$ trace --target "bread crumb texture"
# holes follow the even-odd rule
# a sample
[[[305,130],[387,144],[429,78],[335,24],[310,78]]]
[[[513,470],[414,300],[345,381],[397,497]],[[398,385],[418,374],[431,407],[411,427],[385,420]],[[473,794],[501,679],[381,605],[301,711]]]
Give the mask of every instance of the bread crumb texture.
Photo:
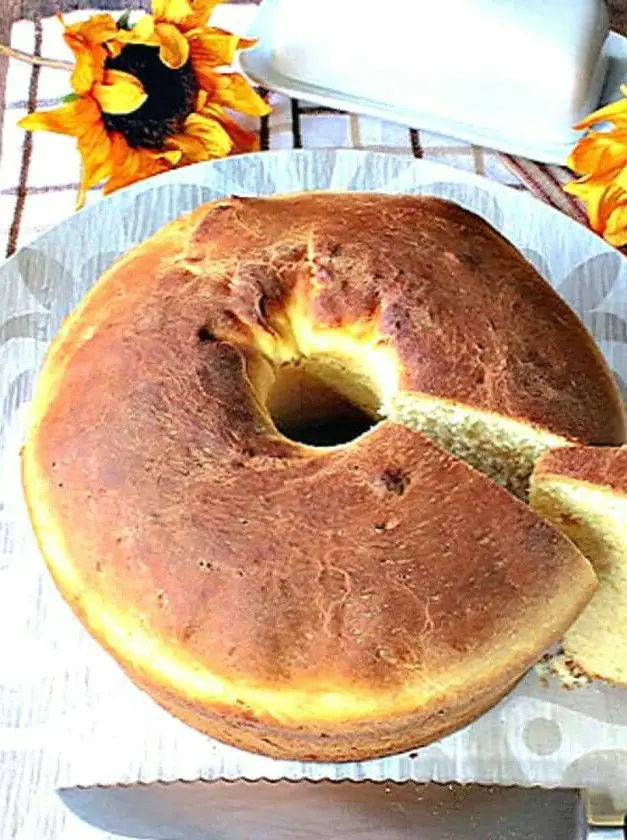
[[[591,678],[601,678],[616,684],[627,685],[627,449],[578,447],[571,452],[560,450],[549,453],[540,460],[532,478],[530,499],[533,509],[571,539],[592,564],[599,580],[599,586],[591,601],[566,634],[563,643],[565,661],[573,664]]]

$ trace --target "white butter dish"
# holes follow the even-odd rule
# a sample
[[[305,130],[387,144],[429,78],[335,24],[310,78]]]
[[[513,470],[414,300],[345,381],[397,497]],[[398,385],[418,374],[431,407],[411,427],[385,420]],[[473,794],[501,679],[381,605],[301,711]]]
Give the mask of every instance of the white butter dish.
[[[601,103],[620,94],[605,88],[610,60],[617,78],[616,61],[626,60],[625,38],[608,33],[608,14],[601,0],[393,0],[370,7],[361,0],[263,0],[251,31],[261,43],[241,58],[244,71],[260,84],[316,103],[372,115],[547,162],[563,163],[578,136],[571,126]]]

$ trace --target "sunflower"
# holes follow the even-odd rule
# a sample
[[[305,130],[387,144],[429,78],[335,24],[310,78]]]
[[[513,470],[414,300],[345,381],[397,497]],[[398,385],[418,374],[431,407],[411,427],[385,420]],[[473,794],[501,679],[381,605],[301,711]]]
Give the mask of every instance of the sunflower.
[[[78,207],[83,206],[87,189],[103,182],[105,194],[145,178],[186,164],[258,149],[257,135],[242,128],[231,114],[232,110],[251,116],[263,116],[271,110],[240,73],[226,72],[238,51],[253,46],[255,42],[207,25],[211,13],[222,0],[152,0],[152,14],[143,15],[132,28],[125,13],[117,21],[109,14],[97,14],[85,21],[67,26],[59,15],[65,41],[74,54],[75,64],[71,79],[72,90],[60,108],[31,114],[18,123],[26,130],[45,130],[75,136],[82,162]]]
[[[627,245],[627,98],[624,98],[593,113],[578,124],[576,129],[589,129],[587,134],[579,141],[568,160],[569,167],[583,177],[565,187],[566,191],[580,198],[586,205],[591,227],[605,238],[612,245],[619,247]],[[601,123],[611,123],[612,127],[609,131],[596,131],[593,127]],[[627,87],[623,86],[620,91],[627,97]]]

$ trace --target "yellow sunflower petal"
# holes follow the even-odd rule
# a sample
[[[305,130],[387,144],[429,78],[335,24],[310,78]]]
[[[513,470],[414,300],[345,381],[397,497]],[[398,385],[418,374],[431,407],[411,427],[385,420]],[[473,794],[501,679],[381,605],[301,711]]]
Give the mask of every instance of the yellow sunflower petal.
[[[111,144],[105,125],[101,122],[94,125],[78,138],[78,147],[81,155],[89,186],[96,184],[105,178],[110,170],[111,162],[110,156]]]
[[[105,185],[103,190],[106,195],[137,182],[170,170],[173,165],[164,157],[156,158],[150,155],[147,150],[133,150],[126,163],[115,170]]]
[[[229,74],[214,74],[213,79],[215,86],[212,97],[215,102],[225,107],[253,116],[262,116],[268,114],[271,109],[268,105],[254,90],[241,74],[233,73]]]
[[[212,30],[191,31],[187,36],[189,40],[192,65],[196,69],[204,66],[208,69],[231,65],[236,55],[240,40],[237,36],[230,33],[223,33]]]
[[[157,23],[155,26],[155,32],[158,38],[160,46],[159,56],[162,62],[171,69],[177,69],[183,66],[187,62],[190,52],[190,45],[184,34],[175,26],[169,23]]]
[[[75,102],[57,109],[41,112],[32,113],[23,118],[18,121],[17,125],[21,128],[27,131],[46,131],[73,136],[75,136]]]
[[[623,99],[601,108],[594,112],[578,123],[575,127],[577,129],[584,129],[602,122],[610,122],[618,126],[627,126],[627,99]]]
[[[207,160],[207,154],[204,143],[199,138],[185,134],[176,134],[166,140],[168,150],[176,150],[180,151],[186,163],[195,163]]]
[[[232,149],[233,143],[228,133],[222,125],[216,120],[193,112],[187,119],[185,123],[185,133],[201,141],[204,147],[206,155],[205,159],[219,158],[227,156]]]
[[[147,176],[142,175],[140,171],[139,160],[135,149],[131,148],[121,133],[115,132],[111,135],[111,174],[104,188],[105,195]]]
[[[220,106],[210,103],[201,110],[202,115],[206,116],[210,116],[217,120],[226,130],[230,136],[233,143],[233,150],[239,153],[257,151],[260,144],[259,137],[257,133],[245,129]]]
[[[170,170],[181,162],[182,154],[180,150],[155,151],[143,148],[132,148],[120,133],[114,132],[110,135],[111,145],[111,175],[103,190],[106,194],[151,176]]]
[[[259,43],[259,39],[255,38],[250,38],[240,37],[237,48],[239,52],[241,50],[246,50],[250,49],[255,46]]]
[[[104,70],[104,64],[109,53],[105,47],[110,41],[114,41],[119,33],[114,19],[108,14],[98,14],[84,21],[64,27],[63,37],[66,43],[72,51],[75,57],[75,66],[71,79],[72,88],[80,95],[88,92],[92,84],[97,81],[101,81]]]
[[[195,110],[199,112],[204,108],[208,101],[209,96],[206,90],[202,88],[200,88],[197,95],[196,107]]]
[[[129,43],[137,43],[151,45],[155,45],[159,43],[158,38],[155,33],[155,21],[153,15],[145,14],[137,21],[130,31],[121,33],[121,37]]]
[[[577,197],[586,205],[589,219],[590,227],[597,232],[602,232],[603,226],[602,212],[601,211],[603,199],[608,188],[607,183],[603,180],[597,180],[592,176],[588,176],[568,185],[563,188],[568,193]]]
[[[70,80],[73,89],[79,96],[87,93],[95,82],[101,81],[103,76],[105,63],[108,53],[104,47],[97,45],[93,46],[83,45],[77,42],[73,48],[75,59],[75,66]]]
[[[238,36],[238,50],[248,49],[256,45],[258,42],[258,38],[249,38]],[[232,33],[219,27],[212,27],[204,29],[213,33],[217,33],[223,35],[232,35]]]
[[[157,20],[173,23],[179,23],[185,19],[191,17],[194,13],[193,5],[187,0],[152,0],[152,13]]]
[[[622,190],[615,185],[611,184],[602,192],[598,207],[598,218],[597,227],[600,232],[604,232],[608,222],[610,215],[622,196]]]
[[[147,95],[140,81],[130,74],[116,70],[107,70],[104,75],[103,82],[94,85],[92,93],[104,112],[114,114],[127,114],[136,110],[147,100]]]
[[[65,25],[64,38],[70,46],[77,42],[89,45],[98,45],[103,44],[109,40],[115,39],[119,32],[116,22],[110,14],[103,13],[94,15],[86,20],[70,25]]]
[[[30,114],[19,121],[18,125],[24,129],[30,131],[43,130],[73,136],[78,136],[100,121],[100,111],[96,103],[91,98],[80,98],[59,108],[43,112]]]
[[[601,133],[592,131],[585,137],[577,143],[568,160],[568,166],[577,173],[584,174],[593,174],[610,173],[615,169],[627,166],[627,128],[610,132]]]
[[[627,161],[624,161],[622,167],[619,168],[616,175],[614,179],[614,183],[622,190],[627,194]]]
[[[165,150],[157,153],[157,159],[164,162],[168,164],[168,168],[179,165],[182,159],[182,152],[179,150]]]
[[[125,39],[118,37],[115,38],[117,39],[108,41],[106,47],[109,56],[115,58],[119,56],[126,42]]]
[[[78,147],[82,160],[81,180],[77,202],[77,208],[83,207],[87,190],[109,177],[111,170],[111,142],[104,126],[101,121],[78,138]]]
[[[217,74],[211,66],[194,59],[193,64],[194,74],[201,91],[213,97],[216,89],[216,82]],[[190,46],[190,55],[191,53],[191,44]]]
[[[627,196],[623,201],[614,207],[609,216],[607,222],[604,232],[604,238],[611,244],[616,247],[620,248],[627,245]]]
[[[623,238],[627,227],[627,193],[618,184],[611,184],[603,193],[598,206],[598,224],[596,228],[608,242],[619,246],[626,244],[626,240]]]
[[[225,0],[193,0],[192,4],[193,8],[192,14],[188,17],[180,21],[182,30],[185,30],[197,27],[202,27],[206,25],[214,10],[221,3]]]

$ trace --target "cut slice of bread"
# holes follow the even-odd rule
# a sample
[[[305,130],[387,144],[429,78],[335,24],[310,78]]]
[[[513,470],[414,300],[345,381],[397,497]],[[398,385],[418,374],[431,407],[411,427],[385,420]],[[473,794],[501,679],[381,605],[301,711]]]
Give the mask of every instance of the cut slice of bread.
[[[594,566],[600,585],[592,600],[565,636],[563,645],[566,658],[571,660],[589,676],[601,678],[613,683],[627,685],[627,447],[570,447],[550,451],[539,459],[531,478],[530,503],[537,512],[571,539]]]
[[[571,445],[567,439],[524,421],[423,394],[400,393],[395,397],[389,413],[390,418],[424,434],[435,443],[494,480],[515,495],[526,501],[530,476],[536,461],[545,451],[558,447],[562,448]]]

